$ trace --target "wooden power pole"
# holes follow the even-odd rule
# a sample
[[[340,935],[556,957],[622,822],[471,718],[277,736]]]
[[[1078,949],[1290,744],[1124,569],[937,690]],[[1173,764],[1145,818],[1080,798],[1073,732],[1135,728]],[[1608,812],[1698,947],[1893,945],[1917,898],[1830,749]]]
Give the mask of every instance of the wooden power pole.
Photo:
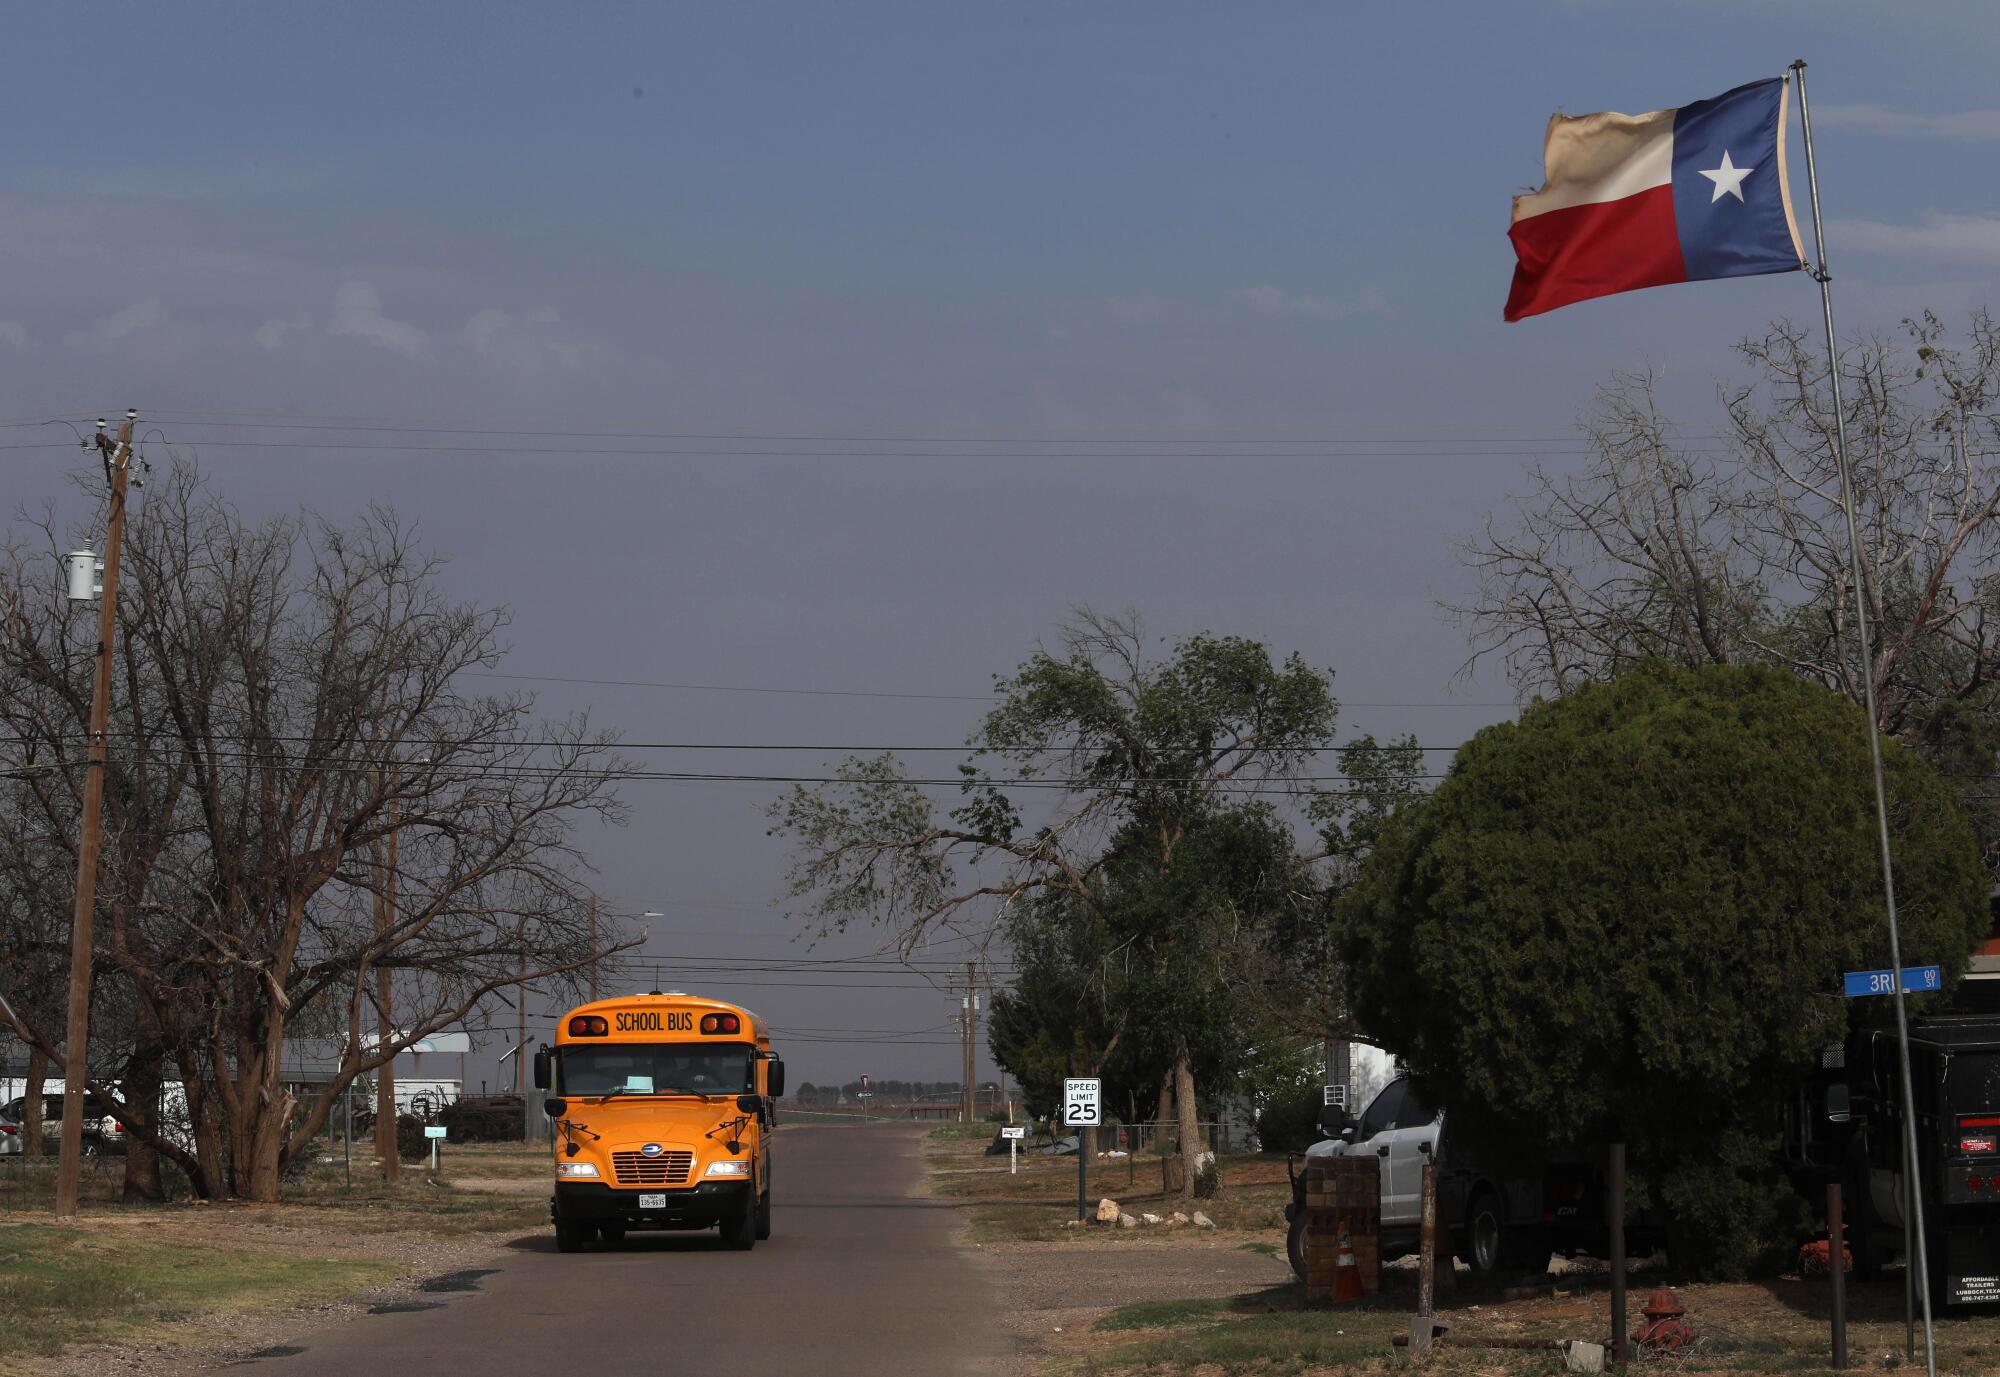
[[[588,931],[589,949],[591,954],[589,973],[589,995],[592,1002],[598,1001],[599,995],[598,923],[598,900],[594,890],[589,893],[588,908]]]
[[[111,489],[102,584],[99,594],[99,626],[88,734],[87,760],[73,917],[65,1051],[65,1085],[55,1215],[61,1219],[77,1215],[88,1060],[95,890],[102,839],[102,800],[108,755],[107,736],[117,591],[136,413],[128,409],[115,443],[105,434],[100,420],[96,441],[104,459]]]

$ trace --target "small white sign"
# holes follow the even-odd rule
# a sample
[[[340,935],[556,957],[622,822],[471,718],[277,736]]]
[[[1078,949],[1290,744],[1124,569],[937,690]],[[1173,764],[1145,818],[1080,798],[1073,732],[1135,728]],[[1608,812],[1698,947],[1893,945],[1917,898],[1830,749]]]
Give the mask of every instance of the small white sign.
[[[1062,1121],[1064,1126],[1093,1127],[1101,1125],[1101,1080],[1096,1078],[1066,1079],[1064,1083],[1064,1109]]]
[[[1003,1126],[1000,1131],[1001,1138],[1005,1140],[1014,1140],[1025,1139],[1027,1135],[1027,1126]]]
[[[428,1139],[446,1139],[448,1132],[447,1126],[424,1126],[424,1136]]]

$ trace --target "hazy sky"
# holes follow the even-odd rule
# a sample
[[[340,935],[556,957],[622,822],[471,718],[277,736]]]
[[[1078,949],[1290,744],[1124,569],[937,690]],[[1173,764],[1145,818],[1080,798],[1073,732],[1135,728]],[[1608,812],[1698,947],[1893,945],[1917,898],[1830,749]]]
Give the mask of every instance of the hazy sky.
[[[452,591],[514,609],[509,669],[523,675],[842,692],[798,694],[540,683],[551,713],[585,706],[636,741],[936,746],[964,738],[984,690],[1077,603],[1139,609],[1157,633],[1242,632],[1335,668],[1349,726],[1448,746],[1509,711],[1504,683],[1454,680],[1466,643],[1436,607],[1468,584],[1451,545],[1522,488],[1527,456],[1562,466],[1577,410],[1611,369],[1652,364],[1691,424],[1708,424],[1731,342],[1780,314],[1815,320],[1818,299],[1804,274],[1667,288],[1505,326],[1508,196],[1534,186],[1549,112],[1678,106],[1808,59],[1844,328],[1885,329],[1926,304],[1955,315],[1986,301],[2000,256],[1993,14],[1986,4],[1737,4],[265,6],[22,7],[10,15],[0,201],[0,421],[138,408],[251,513],[306,502],[336,514],[389,498],[452,558]],[[764,833],[765,784],[633,782],[631,827],[593,841],[609,904],[662,910],[649,947],[675,985],[743,999],[785,1029],[793,1081],[958,1073],[946,998],[909,976],[737,971],[803,956],[774,900],[783,852]],[[0,496],[30,502],[61,491],[69,456],[18,425],[0,431]],[[813,774],[838,752],[642,752],[655,768]],[[427,430],[298,429],[324,421]]]

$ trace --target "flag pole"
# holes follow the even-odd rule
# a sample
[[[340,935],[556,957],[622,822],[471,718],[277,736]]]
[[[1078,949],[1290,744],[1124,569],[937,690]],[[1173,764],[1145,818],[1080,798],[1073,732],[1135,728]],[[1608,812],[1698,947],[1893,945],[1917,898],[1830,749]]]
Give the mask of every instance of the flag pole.
[[[1829,361],[1829,383],[1835,426],[1835,457],[1848,536],[1850,572],[1854,587],[1855,625],[1872,766],[1882,872],[1887,911],[1892,988],[1896,1019],[1905,1144],[1908,1149],[1904,1214],[1913,1227],[1914,1247],[1905,1265],[1909,1275],[1921,1278],[1927,1377],[1936,1377],[1925,1223],[1920,1207],[1919,1163],[1905,993],[1871,647],[1868,628],[1861,539],[1846,452],[1845,422],[1830,283],[1805,78],[1806,62],[1801,58],[1789,66],[1798,88],[1817,262],[1812,274],[1820,285]],[[1840,1240],[1830,1242],[1832,1265],[1841,1267]]]

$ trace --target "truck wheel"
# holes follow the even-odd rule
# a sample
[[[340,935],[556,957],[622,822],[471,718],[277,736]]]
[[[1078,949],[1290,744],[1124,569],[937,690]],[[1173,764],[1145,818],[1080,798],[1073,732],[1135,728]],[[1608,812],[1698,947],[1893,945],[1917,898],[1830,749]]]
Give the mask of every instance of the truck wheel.
[[[756,1236],[756,1196],[754,1183],[742,1192],[741,1203],[721,1224],[720,1236],[724,1246],[732,1250],[748,1250],[754,1247]]]
[[[772,1210],[770,1190],[768,1184],[759,1196],[755,1216],[755,1240],[766,1241],[771,1237],[772,1221]]]
[[[591,1239],[595,1231],[590,1225],[581,1222],[558,1219],[555,1225],[557,1248],[560,1253],[569,1254],[579,1252]]]
[[[1287,1258],[1295,1276],[1302,1284],[1307,1278],[1307,1268],[1305,1252],[1308,1217],[1304,1211],[1300,1211],[1288,1226],[1286,1244]]]
[[[1502,1222],[1498,1197],[1490,1190],[1481,1192],[1473,1202],[1466,1219],[1464,1255],[1475,1277],[1482,1278],[1493,1276],[1505,1265],[1509,1257],[1510,1243]]]

